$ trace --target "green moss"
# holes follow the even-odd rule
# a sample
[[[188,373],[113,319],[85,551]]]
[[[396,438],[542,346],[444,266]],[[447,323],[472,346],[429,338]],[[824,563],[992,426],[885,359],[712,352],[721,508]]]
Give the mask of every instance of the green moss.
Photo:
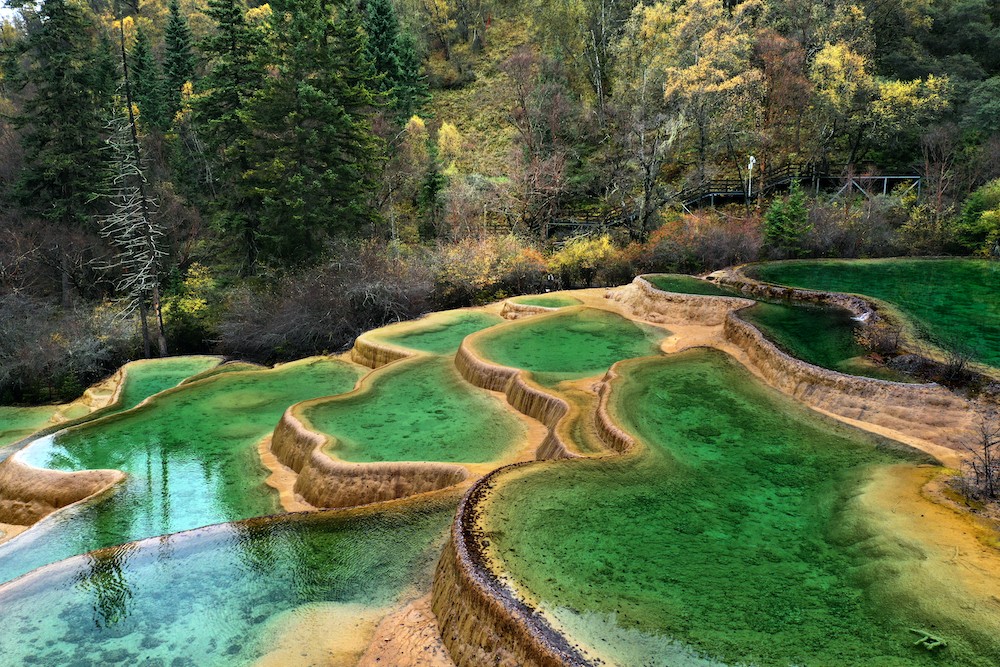
[[[906,459],[879,447],[882,441],[820,418],[756,381],[748,372],[720,352],[699,350],[663,359],[629,363],[612,394],[611,409],[651,449],[626,459],[582,460],[539,465],[511,475],[482,508],[480,524],[506,576],[587,651],[617,665],[709,664],[709,659],[756,665],[992,665],[1000,644],[971,648],[957,627],[937,628],[951,643],[945,662],[914,647],[907,628],[935,622],[932,604],[905,596],[876,594],[877,584],[894,576],[900,547],[891,536],[873,535],[851,501],[876,467]]]
[[[407,361],[379,373],[364,392],[314,406],[304,415],[315,428],[336,437],[337,441],[331,453],[343,460],[354,462],[398,461],[429,461],[479,463],[498,460],[526,435],[525,427],[500,400],[466,382],[457,371],[450,357]]]

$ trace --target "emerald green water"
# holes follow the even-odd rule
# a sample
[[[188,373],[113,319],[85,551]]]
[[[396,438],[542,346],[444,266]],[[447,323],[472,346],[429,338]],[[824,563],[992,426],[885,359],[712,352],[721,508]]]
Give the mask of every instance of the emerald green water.
[[[151,360],[129,364],[118,406],[100,411],[100,417],[132,408],[149,396],[176,385],[186,378],[201,373],[207,372],[219,363],[219,358],[204,356],[185,356]],[[48,406],[24,407],[0,406],[0,462],[12,454],[14,448],[6,447],[47,426],[50,418],[64,406]],[[84,408],[80,417],[87,415]],[[78,416],[71,414],[65,414],[71,418]]]
[[[336,437],[337,441],[330,453],[343,460],[355,462],[400,461],[429,461],[478,463],[498,460],[514,446],[526,437],[526,428],[501,400],[471,385],[462,378],[449,356],[403,362],[378,374],[367,391],[311,407],[304,414],[313,427]]]
[[[223,374],[156,398],[137,410],[92,422],[37,441],[16,456],[33,465],[64,470],[115,469],[125,471],[129,478],[101,499],[57,513],[29,532],[0,547],[0,581],[7,581],[34,568],[98,548],[212,524],[280,512],[277,493],[264,484],[266,473],[259,461],[255,444],[274,428],[283,411],[294,402],[350,391],[364,370],[338,360],[320,359],[262,371]]]
[[[498,364],[530,371],[540,382],[547,383],[580,378],[601,374],[617,361],[631,358],[658,354],[660,341],[669,333],[665,330],[637,324],[613,313],[596,309],[582,308],[550,315],[536,316],[484,334],[476,341],[476,346],[486,359]]]
[[[204,356],[183,356],[149,360],[129,365],[126,374],[126,379],[121,395],[120,411],[131,409],[150,396],[159,392],[177,385],[187,378],[205,372],[219,365],[220,359],[216,357]]]
[[[787,353],[810,364],[849,374],[903,382],[914,381],[909,377],[868,361],[864,358],[868,351],[857,342],[856,334],[860,325],[846,309],[780,300],[761,300],[692,276],[677,274],[652,274],[644,277],[657,288],[675,293],[715,296],[733,296],[758,300],[756,306],[740,311],[739,316],[754,325],[770,340]]]
[[[757,327],[770,340],[787,353],[814,365],[849,374],[903,382],[914,382],[909,376],[875,364],[866,360],[867,350],[859,344],[855,336],[859,324],[846,309],[819,305],[759,302],[750,308],[740,312],[739,316]]]
[[[628,363],[611,396],[611,408],[627,429],[648,443],[649,450],[625,458],[548,463],[510,474],[481,508],[479,521],[502,570],[572,642],[616,665],[678,666],[718,664],[860,666],[970,665],[995,667],[1000,648],[998,638],[969,640],[962,628],[942,626],[927,601],[916,601],[920,588],[886,599],[874,591],[896,574],[901,557],[915,557],[889,535],[872,534],[851,501],[877,466],[900,462],[908,456],[879,448],[876,439],[820,418],[763,385],[721,352],[697,350],[666,358]],[[947,638],[949,648],[937,657],[914,646],[908,627],[929,627]]]
[[[665,291],[686,294],[748,298],[736,290],[728,289],[706,280],[699,279],[693,276],[681,274],[649,274],[642,277],[659,289]]]
[[[529,295],[514,298],[510,300],[519,304],[536,306],[548,308],[560,308],[582,304],[582,302],[576,298],[564,295]]]
[[[266,653],[271,636],[266,625],[294,608],[317,603],[352,604],[381,607],[398,603],[403,592],[415,584],[427,588],[454,511],[455,498],[392,512],[384,511],[346,517],[335,514],[293,515],[224,526],[132,544],[76,558],[43,571],[45,576],[32,576],[0,588],[0,615],[5,629],[0,635],[2,663],[12,665],[249,665]],[[326,627],[324,633],[348,632],[350,628]]]
[[[0,448],[14,443],[47,425],[50,419],[61,406],[16,407],[10,406],[0,406]],[[4,457],[0,456],[0,461]]]
[[[752,274],[760,280],[805,288],[867,295],[890,303],[912,321],[919,335],[944,348],[957,346],[968,351],[975,360],[994,366],[1000,366],[1000,264],[987,260],[957,259],[894,259],[890,260],[821,260],[763,264],[753,267]]]
[[[451,354],[456,352],[462,341],[466,336],[504,321],[500,316],[477,311],[456,311],[452,313],[436,314],[427,320],[422,327],[410,329],[405,333],[394,335],[376,334],[379,339],[397,346],[439,354]]]

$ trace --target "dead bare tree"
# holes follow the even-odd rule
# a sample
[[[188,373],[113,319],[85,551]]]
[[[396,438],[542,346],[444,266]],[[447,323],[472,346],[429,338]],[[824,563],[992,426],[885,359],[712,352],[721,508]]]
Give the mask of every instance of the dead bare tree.
[[[966,493],[971,496],[988,500],[1000,499],[1000,416],[993,410],[978,419],[975,436],[965,443],[965,448],[969,454],[963,479]]]
[[[155,203],[146,193],[144,176],[133,147],[129,117],[119,113],[109,124],[110,135],[107,141],[107,149],[112,153],[113,170],[105,190],[112,210],[108,215],[102,216],[100,233],[116,248],[117,254],[104,267],[117,273],[116,288],[126,299],[123,314],[128,315],[138,310],[142,329],[145,357],[150,357],[149,312],[152,308],[153,334],[160,356],[168,354],[162,325],[159,290],[159,264],[165,253],[161,248],[165,234],[162,228],[153,218]]]
[[[123,23],[119,22],[120,53],[123,78],[119,98],[115,106],[119,111],[107,125],[110,132],[106,147],[111,153],[111,171],[106,191],[112,212],[101,218],[101,233],[118,251],[117,255],[106,267],[118,273],[116,288],[127,297],[124,315],[139,310],[145,357],[150,358],[149,309],[153,311],[153,332],[160,357],[168,354],[163,327],[159,290],[159,264],[165,253],[162,249],[164,230],[154,219],[155,200],[147,193],[147,182],[144,175],[126,51]]]

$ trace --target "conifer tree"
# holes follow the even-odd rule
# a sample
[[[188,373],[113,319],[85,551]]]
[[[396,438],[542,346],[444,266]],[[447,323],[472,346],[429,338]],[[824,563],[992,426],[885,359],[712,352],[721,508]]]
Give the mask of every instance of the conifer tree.
[[[400,66],[400,77],[396,84],[395,95],[395,107],[402,118],[408,118],[421,109],[429,100],[430,96],[420,57],[413,35],[404,30],[397,41]]]
[[[368,0],[365,4],[365,10],[363,26],[367,35],[365,51],[370,62],[379,76],[374,83],[375,89],[379,92],[390,95],[401,78],[402,66],[399,56],[399,41],[400,31],[397,17],[391,0]]]
[[[171,0],[169,7],[169,15],[164,37],[165,41],[164,70],[166,108],[168,119],[172,120],[181,107],[181,91],[186,83],[193,80],[195,69],[195,57],[193,51],[193,37],[186,18],[181,14],[179,0]]]
[[[110,100],[112,80],[110,53],[100,53],[110,45],[97,37],[92,17],[84,4],[78,0],[46,0],[38,11],[39,23],[24,42],[30,61],[23,73],[25,83],[34,91],[25,101],[22,114],[17,118],[26,157],[26,164],[18,185],[21,198],[27,207],[43,217],[70,226],[81,225],[88,221],[93,190],[93,175],[102,161],[101,148],[103,144],[103,112]]]
[[[263,84],[263,68],[258,57],[258,51],[265,40],[265,29],[261,24],[248,21],[245,0],[209,0],[206,13],[215,23],[215,30],[202,42],[201,49],[209,63],[209,71],[198,83],[199,94],[193,103],[199,135],[203,137],[216,165],[213,172],[217,181],[219,196],[215,202],[214,225],[239,252],[242,272],[246,276],[256,271],[259,231],[259,203],[243,184],[244,174],[251,170],[252,162],[248,149],[251,133],[246,121],[247,105]]]
[[[273,68],[260,94],[253,99],[247,115],[253,130],[254,168],[244,176],[262,203],[262,224],[258,240],[269,260],[291,263],[307,262],[319,253],[324,235],[354,232],[371,220],[374,162],[382,149],[371,129],[370,115],[373,104],[371,66],[367,61],[359,13],[348,0],[277,0],[272,4],[276,18],[270,58]]]
[[[154,56],[149,36],[140,25],[136,30],[135,41],[129,54],[132,83],[132,97],[140,109],[140,119],[145,129],[153,128],[164,131],[169,124],[170,117],[167,113],[164,95],[164,84],[159,64]]]
[[[414,39],[406,30],[401,31],[392,0],[369,0],[365,5],[364,28],[367,35],[366,54],[378,76],[375,82],[375,90],[385,96],[389,107],[397,112],[401,121],[409,119],[422,105],[428,97],[427,89]]]
[[[103,117],[113,90],[114,71],[109,41],[98,36],[91,12],[81,0],[45,0],[32,19],[28,36],[21,45],[28,58],[20,76],[29,94],[17,119],[26,161],[16,187],[17,195],[26,210],[70,230],[88,225],[91,219],[96,186],[94,176],[101,171],[104,128]],[[69,306],[70,291],[67,248],[61,247],[63,304]]]

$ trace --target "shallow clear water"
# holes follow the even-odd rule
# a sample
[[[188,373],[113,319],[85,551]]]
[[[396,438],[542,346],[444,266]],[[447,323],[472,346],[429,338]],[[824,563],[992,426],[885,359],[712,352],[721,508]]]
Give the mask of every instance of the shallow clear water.
[[[129,365],[118,406],[100,411],[100,417],[132,408],[149,396],[176,385],[186,378],[207,371],[219,363],[218,357],[198,356],[187,356],[149,360]],[[65,412],[65,406],[51,406],[25,407],[0,406],[0,462],[14,452],[13,448],[4,448],[47,426],[50,418],[58,411],[64,411],[64,417],[75,418],[79,415]],[[83,410],[81,417],[87,413]]]
[[[432,461],[478,463],[497,460],[526,437],[526,428],[503,401],[467,383],[457,371],[450,356],[401,362],[379,373],[366,391],[309,408],[304,415],[313,427],[336,437],[338,441],[330,452],[342,460],[356,462],[395,461]]]
[[[550,308],[558,308],[579,305],[583,302],[575,298],[567,295],[543,295],[532,295],[522,296],[511,299],[514,303]]]
[[[225,526],[120,547],[66,561],[0,589],[0,608],[4,631],[0,633],[0,663],[12,665],[246,665],[265,654],[273,634],[268,624],[301,605],[324,603],[378,608],[393,604],[414,584],[427,587],[457,502],[453,498],[413,505],[405,512],[369,512],[347,517],[338,514],[292,515]],[[324,634],[349,632],[349,628],[324,627]]]
[[[717,296],[735,296],[759,301],[756,306],[740,311],[739,316],[754,325],[770,340],[787,353],[808,363],[844,373],[896,381],[914,381],[909,377],[868,361],[864,358],[868,351],[857,342],[856,334],[861,324],[854,320],[850,312],[843,308],[778,300],[763,300],[690,276],[678,274],[651,274],[644,277],[659,289],[678,293]]]
[[[267,474],[259,460],[255,444],[273,429],[285,408],[298,401],[350,391],[365,369],[341,361],[323,359],[283,366],[273,370],[224,374],[157,398],[133,412],[91,422],[35,443],[18,455],[31,465],[67,470],[118,468],[129,477],[103,497],[82,506],[60,512],[16,540],[0,546],[0,581],[7,581],[34,568],[87,551],[152,536],[172,533],[201,526],[279,512],[277,493],[263,483]]]
[[[920,334],[935,344],[948,348],[956,346],[969,352],[974,359],[995,366],[1000,366],[1000,264],[987,260],[955,259],[894,259],[890,260],[817,260],[763,264],[753,267],[752,274],[760,280],[811,289],[862,294],[886,301],[897,308],[912,321]]]
[[[408,329],[405,333],[393,334],[391,326],[385,334],[380,332],[374,335],[379,339],[397,346],[439,354],[452,354],[457,351],[462,341],[466,336],[505,321],[500,316],[477,311],[455,311],[450,313],[435,314],[420,322],[421,326]]]
[[[893,577],[899,547],[890,535],[872,534],[851,500],[877,467],[913,458],[877,447],[882,441],[820,418],[763,385],[722,353],[700,349],[663,359],[630,362],[612,393],[611,410],[651,448],[628,458],[547,463],[511,474],[481,508],[480,523],[504,572],[541,607],[552,622],[570,631],[569,640],[617,665],[694,665],[714,662],[783,666],[792,665],[958,665],[995,666],[1000,642],[972,647],[959,627],[937,625],[933,601],[919,600],[919,587],[882,597],[875,588]],[[939,657],[914,647],[909,627],[932,627],[951,642]]]
[[[528,370],[542,383],[551,383],[601,374],[617,361],[631,358],[658,354],[660,341],[669,333],[665,330],[638,324],[610,312],[589,308],[584,308],[548,315],[536,316],[484,334],[476,341],[476,347],[487,360],[506,366]]]

